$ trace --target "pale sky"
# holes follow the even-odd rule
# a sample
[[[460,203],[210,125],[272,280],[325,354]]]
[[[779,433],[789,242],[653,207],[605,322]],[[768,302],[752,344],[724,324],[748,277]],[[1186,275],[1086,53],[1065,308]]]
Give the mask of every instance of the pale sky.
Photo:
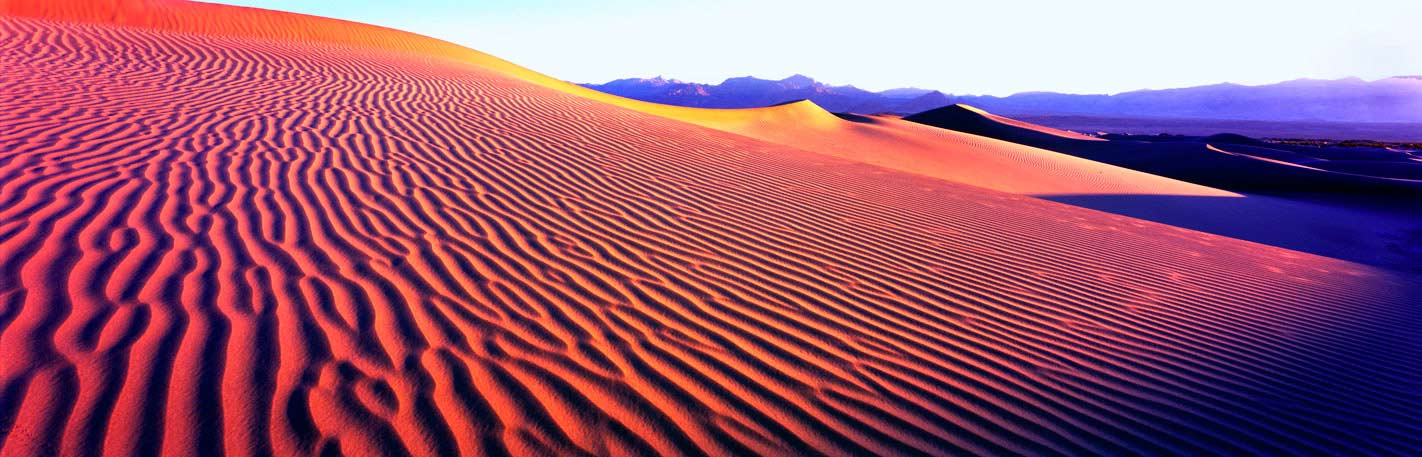
[[[340,18],[402,29],[455,42],[565,80],[598,83],[618,78],[662,76],[690,81],[716,83],[728,77],[751,75],[776,80],[799,72],[831,84],[850,84],[872,90],[914,86],[952,93],[1001,95],[1038,90],[1077,93],[1107,93],[1219,83],[1263,84],[1305,77],[1331,79],[1355,75],[1370,80],[1399,75],[1422,74],[1422,0],[1204,0],[1169,2],[1142,0],[1078,0],[1056,1],[996,0],[953,1],[915,0],[844,1],[776,0],[401,0],[397,1],[225,0],[229,3]]]

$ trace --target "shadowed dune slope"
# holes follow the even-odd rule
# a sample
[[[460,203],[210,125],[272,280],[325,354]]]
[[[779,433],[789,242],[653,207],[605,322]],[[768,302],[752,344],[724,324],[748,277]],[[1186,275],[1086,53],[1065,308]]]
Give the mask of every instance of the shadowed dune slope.
[[[1240,191],[1340,191],[1370,193],[1405,193],[1422,196],[1422,179],[1403,179],[1413,175],[1404,171],[1400,176],[1387,172],[1375,175],[1365,174],[1380,167],[1375,165],[1330,167],[1327,160],[1300,157],[1297,151],[1240,144],[1236,141],[1210,142],[1214,137],[1192,142],[1155,142],[1120,140],[1105,141],[1072,134],[995,115],[964,105],[953,105],[904,117],[908,121],[1003,140],[1199,184]],[[1405,154],[1396,153],[1398,161],[1407,158]],[[1409,167],[1416,162],[1409,162],[1402,167]]]
[[[0,45],[0,455],[567,455],[1336,454],[1416,454],[1421,447],[1422,363],[1416,280],[1374,268],[873,166],[640,112],[544,86],[496,59],[405,34],[340,21],[208,5],[153,3],[116,5],[1,2]],[[99,14],[74,21],[86,5]]]
[[[1044,198],[1094,209],[1326,256],[1415,272],[1422,264],[1422,247],[1417,240],[1422,234],[1422,209],[1411,200],[1422,188],[1422,181],[1388,179],[1382,175],[1409,176],[1416,164],[1403,161],[1407,154],[1379,149],[1315,148],[1270,144],[1236,135],[1217,135],[1206,138],[1153,142],[1071,138],[1073,134],[994,115],[966,105],[955,105],[910,116],[903,119],[962,134],[980,135],[1037,148],[1044,148],[1116,165],[1204,183],[1263,191],[1305,191],[1311,194],[1281,197],[1258,194],[1228,194],[1236,198],[1217,198],[1213,195],[1152,195],[1147,192],[1121,192],[1115,195],[1095,194],[1040,194]],[[1339,173],[1329,170],[1369,172],[1374,176]],[[1330,191],[1341,191],[1326,199],[1312,193]],[[1327,160],[1320,156],[1372,160]]]

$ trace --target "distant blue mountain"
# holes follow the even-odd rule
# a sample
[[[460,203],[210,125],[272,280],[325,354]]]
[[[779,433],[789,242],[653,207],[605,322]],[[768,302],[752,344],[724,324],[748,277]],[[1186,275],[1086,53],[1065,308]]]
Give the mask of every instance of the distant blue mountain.
[[[1071,115],[1281,121],[1378,122],[1422,123],[1422,76],[1402,76],[1371,81],[1354,78],[1331,80],[1302,79],[1266,85],[1248,86],[1228,83],[1175,89],[1134,91],[1111,95],[1082,95],[1047,92],[1026,92],[1005,97],[953,95],[927,89],[907,88],[873,92],[849,86],[831,86],[802,75],[795,75],[778,81],[747,77],[730,78],[719,84],[694,83],[662,78],[616,80],[603,84],[583,84],[589,88],[635,99],[674,105],[713,108],[741,108],[767,106],[806,98],[832,112],[911,114],[962,102],[1007,115]]]
[[[746,77],[730,78],[716,85],[686,82],[659,77],[619,79],[603,84],[584,84],[585,87],[634,99],[674,105],[710,108],[743,108],[768,106],[790,101],[809,99],[827,110],[842,112],[888,112],[894,103],[864,105],[869,102],[891,101],[891,97],[848,86],[829,86],[802,75],[795,75],[778,81]]]

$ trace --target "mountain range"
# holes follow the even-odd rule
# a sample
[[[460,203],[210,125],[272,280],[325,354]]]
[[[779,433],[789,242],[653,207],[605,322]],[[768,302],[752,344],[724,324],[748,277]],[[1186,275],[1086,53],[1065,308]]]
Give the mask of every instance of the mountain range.
[[[849,85],[832,86],[798,74],[778,81],[740,76],[715,84],[688,82],[660,77],[619,79],[602,84],[582,84],[588,88],[634,99],[673,105],[709,108],[744,108],[766,106],[807,99],[832,112],[912,114],[953,104],[967,104],[1010,115],[1071,115],[1279,121],[1376,122],[1422,123],[1422,76],[1400,76],[1369,81],[1353,77],[1333,80],[1301,79],[1272,84],[1252,86],[1229,83],[1161,90],[1140,90],[1111,95],[1099,94],[1084,95],[1049,92],[1025,92],[1003,97],[984,95],[954,95],[931,89],[904,88],[873,92]]]

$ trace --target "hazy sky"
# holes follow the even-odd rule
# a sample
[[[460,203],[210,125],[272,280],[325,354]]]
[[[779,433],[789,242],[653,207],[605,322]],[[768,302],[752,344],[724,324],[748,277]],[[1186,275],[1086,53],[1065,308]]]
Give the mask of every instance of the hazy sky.
[[[1082,93],[1112,93],[1145,88],[1166,88],[1222,82],[1260,84],[1298,78],[1381,77],[1422,73],[1422,0],[1197,0],[1191,1],[1109,0],[1028,1],[1016,0],[947,1],[943,0],[819,1],[801,0],[469,0],[344,0],[225,0],[231,3],[334,17],[394,27],[463,44],[559,78],[579,82],[604,82],[613,78],[656,76],[715,83],[728,77],[749,75],[777,79],[799,72],[832,84],[851,84],[871,90],[913,86],[964,94],[1005,94],[1034,90]]]

